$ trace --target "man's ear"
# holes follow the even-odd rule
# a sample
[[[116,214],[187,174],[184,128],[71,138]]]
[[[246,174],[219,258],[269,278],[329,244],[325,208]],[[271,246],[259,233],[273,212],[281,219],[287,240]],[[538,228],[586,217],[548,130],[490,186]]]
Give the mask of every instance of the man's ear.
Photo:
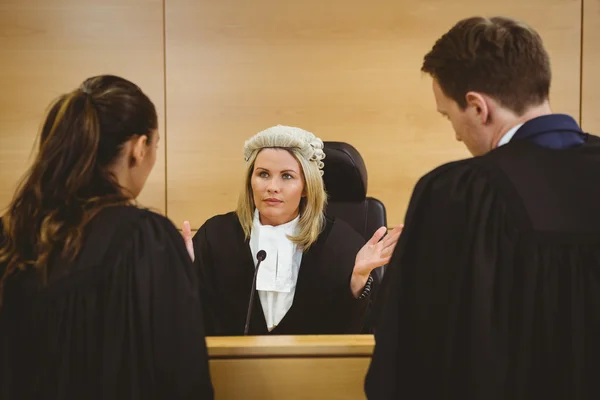
[[[487,124],[490,118],[490,107],[485,97],[480,93],[471,91],[465,95],[467,106],[467,111],[484,125]]]
[[[146,157],[147,151],[148,138],[147,135],[139,135],[141,136],[136,136],[130,139],[131,144],[130,149],[131,147],[131,154],[130,165],[133,166],[141,164],[145,157]]]

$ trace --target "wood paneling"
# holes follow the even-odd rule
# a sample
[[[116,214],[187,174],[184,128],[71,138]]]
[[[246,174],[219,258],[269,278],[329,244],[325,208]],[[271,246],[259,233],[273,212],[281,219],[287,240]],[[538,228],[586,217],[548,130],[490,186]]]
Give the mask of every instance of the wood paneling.
[[[583,5],[583,25],[582,46],[583,50],[582,61],[582,128],[587,131],[596,135],[600,135],[600,0],[584,0]]]
[[[278,357],[276,358],[218,359],[210,361],[210,372],[216,400],[258,399],[265,400],[309,400],[316,399],[339,400],[365,400],[364,388],[364,380],[370,364],[370,357],[310,357],[296,358]]]
[[[439,164],[468,156],[463,146],[455,141],[450,125],[436,113],[429,79],[420,73],[421,60],[436,39],[460,19],[472,15],[507,15],[525,20],[541,33],[552,57],[553,69],[552,103],[555,111],[579,115],[579,68],[581,24],[580,0],[509,0],[487,4],[473,0],[451,2],[439,0],[409,1],[310,0],[293,2],[262,0],[247,2],[228,0],[167,0],[166,5],[167,124],[168,136],[167,159],[168,216],[178,225],[187,218],[196,229],[210,216],[234,209],[242,177],[242,149],[244,140],[263,129],[278,123],[299,126],[313,132],[324,140],[342,140],[352,144],[363,154],[369,173],[369,194],[383,201],[387,208],[390,226],[401,223],[414,185],[419,177]]]
[[[208,354],[211,359],[222,358],[268,357],[328,356],[343,357],[353,356],[368,357],[372,355],[375,344],[374,336],[369,334],[359,334],[357,335],[291,335],[271,336],[267,335],[261,336],[217,336],[207,337]]]
[[[487,5],[471,0],[458,3],[433,0],[419,2],[375,0],[370,3],[354,0],[287,2],[260,0],[254,2],[165,0],[168,134],[161,128],[163,139],[158,162],[140,199],[142,204],[165,210],[178,227],[185,218],[197,229],[208,217],[234,208],[241,181],[243,141],[260,130],[279,123],[299,126],[312,131],[325,140],[342,140],[353,144],[364,156],[369,172],[369,194],[382,200],[388,209],[390,226],[402,222],[409,197],[418,177],[441,163],[468,156],[463,146],[455,141],[450,125],[436,114],[429,79],[419,72],[420,62],[435,40],[460,18],[471,15],[508,15],[523,19],[540,31],[552,56],[553,72],[552,103],[555,111],[579,116],[581,0],[535,0],[521,4],[516,0]],[[85,77],[105,73],[119,74],[139,84],[155,101],[164,128],[164,100],[163,2],[158,0],[92,1],[0,0],[0,173],[0,209],[9,203],[16,183],[30,163],[34,139],[49,102],[58,95],[77,86]],[[599,0],[585,0],[582,124],[586,130],[600,132],[597,89],[600,75],[596,72],[600,6]],[[168,151],[166,183],[164,148]]]
[[[161,122],[161,132],[164,137],[164,89],[163,4],[161,0],[105,0],[101,1],[83,0],[1,0],[0,6],[0,115],[0,209],[4,209],[12,198],[16,184],[32,161],[34,141],[49,104],[58,95],[76,88],[87,77],[100,74],[114,74],[122,76],[138,84],[155,102]],[[139,200],[145,205],[165,210],[165,170],[163,145],[154,170]]]
[[[354,400],[365,399],[364,388],[364,381],[370,362],[374,346],[374,339],[372,335],[307,335],[301,336],[225,337],[206,337],[210,363],[210,371],[216,399],[220,400],[239,399],[281,399],[292,400],[309,399]]]

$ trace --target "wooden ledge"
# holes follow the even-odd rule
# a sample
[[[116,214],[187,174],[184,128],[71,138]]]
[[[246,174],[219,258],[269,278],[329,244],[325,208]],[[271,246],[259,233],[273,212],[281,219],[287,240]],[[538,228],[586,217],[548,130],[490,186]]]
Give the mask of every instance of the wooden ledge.
[[[297,336],[243,336],[221,337],[206,337],[209,358],[242,358],[287,357],[371,357],[374,346],[374,335],[299,335]]]

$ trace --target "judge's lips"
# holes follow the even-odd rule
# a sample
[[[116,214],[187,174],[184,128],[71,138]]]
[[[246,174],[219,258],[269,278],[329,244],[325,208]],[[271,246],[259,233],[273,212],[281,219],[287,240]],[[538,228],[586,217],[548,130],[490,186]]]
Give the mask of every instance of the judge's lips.
[[[281,200],[274,198],[268,198],[263,200],[267,205],[274,206],[281,204],[282,202]]]

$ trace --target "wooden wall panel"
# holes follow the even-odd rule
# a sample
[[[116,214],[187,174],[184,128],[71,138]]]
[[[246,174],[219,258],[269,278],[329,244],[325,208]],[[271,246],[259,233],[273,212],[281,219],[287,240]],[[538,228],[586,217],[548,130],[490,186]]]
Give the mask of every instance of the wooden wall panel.
[[[163,4],[161,0],[105,0],[101,1],[83,0],[0,0],[0,101],[0,209],[4,209],[12,198],[16,184],[32,161],[34,141],[49,103],[57,96],[75,88],[88,76],[108,73],[120,75],[138,84],[155,102],[161,123],[161,133],[164,138],[164,93]],[[164,144],[161,149],[156,166],[140,199],[141,203],[161,210],[165,209],[165,181]]]
[[[436,113],[430,80],[419,72],[422,58],[437,38],[461,18],[473,15],[508,15],[526,20],[542,34],[552,57],[554,76],[552,94],[554,110],[579,116],[580,0],[509,0],[487,4],[473,0],[454,2],[438,0],[409,1],[309,0],[294,2],[259,0],[248,2],[229,0],[168,0],[166,4],[167,84],[167,197],[168,215],[178,225],[187,218],[196,229],[210,216],[234,209],[240,185],[243,165],[242,150],[244,140],[263,129],[276,124],[294,125],[310,130],[325,140],[342,140],[352,144],[363,154],[369,173],[369,195],[381,199],[387,207],[390,226],[401,223],[414,185],[419,177],[439,164],[468,156],[462,144],[455,142],[451,126]]]
[[[583,51],[582,58],[583,63],[582,68],[582,128],[587,131],[596,135],[600,135],[600,0],[584,0],[583,5],[583,24],[582,47]]]

